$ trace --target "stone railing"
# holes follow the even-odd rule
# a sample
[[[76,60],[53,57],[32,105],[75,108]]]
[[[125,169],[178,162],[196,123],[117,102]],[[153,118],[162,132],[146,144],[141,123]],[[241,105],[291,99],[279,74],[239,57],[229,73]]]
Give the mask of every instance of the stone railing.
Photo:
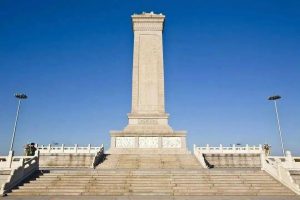
[[[34,156],[14,156],[12,152],[13,151],[10,151],[8,156],[0,156],[0,170],[8,170],[17,168],[21,166],[24,161],[24,160],[28,160],[32,158],[34,158]]]
[[[15,156],[11,159],[13,160],[11,167],[11,172],[6,182],[0,186],[0,194],[3,195],[8,191],[20,183],[25,179],[31,175],[37,170],[39,169],[39,155],[37,151],[35,155],[36,156]]]
[[[262,153],[263,149],[262,150],[262,145],[256,146],[248,146],[250,145],[243,146],[239,146],[233,145],[230,147],[225,147],[222,145],[221,145],[217,147],[212,147],[208,145],[207,145],[204,147],[197,147],[195,144],[194,146],[194,152],[199,152],[203,154],[227,154],[225,153],[232,154],[244,154],[242,153],[251,154],[258,154]]]
[[[300,190],[299,185],[295,183],[290,173],[290,170],[300,170],[300,157],[292,157],[291,153],[287,150],[286,157],[274,156],[266,156],[265,154],[261,154],[261,156],[262,170],[266,171],[268,173],[287,187],[299,195],[300,195]]]
[[[199,149],[200,148],[195,146],[197,145],[194,145],[193,152],[195,156],[203,168],[208,168],[207,162],[206,164],[204,157],[203,156],[203,155]]]
[[[291,170],[300,170],[300,157],[294,157],[290,154],[292,153],[288,151],[286,153],[286,157],[278,156],[268,156],[268,161],[272,162],[276,162],[280,163],[282,167]]]
[[[45,146],[46,145],[37,146],[37,150],[41,153],[40,154],[61,154],[96,154],[99,150],[100,152],[101,147],[103,147],[103,143],[100,147],[91,147],[90,143],[87,147],[80,147],[76,144],[72,147],[67,147],[63,144],[60,146],[51,146],[50,144]]]

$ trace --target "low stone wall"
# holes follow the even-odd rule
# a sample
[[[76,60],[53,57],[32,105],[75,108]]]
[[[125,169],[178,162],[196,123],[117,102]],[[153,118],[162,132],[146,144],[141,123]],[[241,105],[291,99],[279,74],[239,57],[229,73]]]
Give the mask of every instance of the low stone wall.
[[[42,153],[44,154],[40,154],[40,160],[39,158],[40,163],[40,167],[70,167],[87,168],[92,166],[95,155],[94,153],[90,154],[77,154],[71,153],[73,154],[59,153]]]
[[[73,146],[65,146],[63,143],[61,146],[41,145],[38,146],[37,149],[40,153],[40,167],[59,167],[64,168],[62,167],[81,168],[88,168],[93,166],[93,162],[96,154],[103,149],[103,144],[98,147],[93,147],[90,145],[81,147],[76,144]]]
[[[215,168],[226,168],[235,167],[240,168],[247,167],[245,168],[251,167],[251,168],[255,167],[260,168],[261,166],[261,161],[260,154],[203,154],[204,158],[209,165]]]

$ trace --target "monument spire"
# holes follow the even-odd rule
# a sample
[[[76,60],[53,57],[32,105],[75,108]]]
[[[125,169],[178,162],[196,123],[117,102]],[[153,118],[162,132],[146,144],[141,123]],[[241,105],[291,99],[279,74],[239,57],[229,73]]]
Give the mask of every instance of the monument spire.
[[[149,13],[137,14],[132,15],[132,19],[134,36],[133,69],[132,84],[132,107],[131,112],[128,116],[129,120],[129,124],[124,131],[134,132],[138,131],[139,132],[172,132],[171,128],[168,124],[168,114],[165,113],[164,79],[163,50],[162,34],[165,16],[161,14],[155,14],[153,12]],[[143,127],[148,126],[148,129],[139,130],[141,124]]]
[[[165,15],[159,14],[159,15],[151,13],[144,13],[141,15],[132,15],[132,19],[134,36],[133,70],[132,91],[132,114],[165,114],[164,95],[164,77],[163,54],[162,34]]]
[[[111,131],[111,153],[153,153],[153,148],[158,153],[186,153],[185,131],[175,131],[169,126],[168,121],[169,116],[165,111],[164,76],[163,51],[163,41],[162,32],[163,32],[165,16],[161,14],[147,13],[131,15],[132,21],[134,37],[133,67],[132,76],[132,104],[131,111],[128,115],[128,124],[123,131]]]

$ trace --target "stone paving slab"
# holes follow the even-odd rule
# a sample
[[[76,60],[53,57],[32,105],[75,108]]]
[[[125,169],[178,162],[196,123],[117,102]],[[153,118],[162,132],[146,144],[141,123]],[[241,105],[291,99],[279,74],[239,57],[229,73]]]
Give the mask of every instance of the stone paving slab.
[[[173,197],[167,196],[36,196],[30,197],[30,196],[11,197],[7,196],[9,197],[0,197],[1,200],[78,200],[76,199],[85,200],[300,200],[299,196],[294,197],[288,196],[175,196],[177,197],[171,196]]]

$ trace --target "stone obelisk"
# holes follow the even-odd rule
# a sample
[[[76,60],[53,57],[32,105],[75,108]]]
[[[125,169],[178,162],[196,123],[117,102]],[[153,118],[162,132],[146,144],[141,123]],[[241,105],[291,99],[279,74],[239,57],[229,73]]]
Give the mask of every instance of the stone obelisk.
[[[132,106],[131,113],[128,114],[128,124],[123,131],[111,131],[111,153],[186,153],[185,131],[173,131],[168,122],[168,115],[165,111],[164,78],[163,47],[162,32],[163,32],[165,16],[161,14],[150,13],[136,14],[132,15],[134,38],[133,66],[132,89]]]

